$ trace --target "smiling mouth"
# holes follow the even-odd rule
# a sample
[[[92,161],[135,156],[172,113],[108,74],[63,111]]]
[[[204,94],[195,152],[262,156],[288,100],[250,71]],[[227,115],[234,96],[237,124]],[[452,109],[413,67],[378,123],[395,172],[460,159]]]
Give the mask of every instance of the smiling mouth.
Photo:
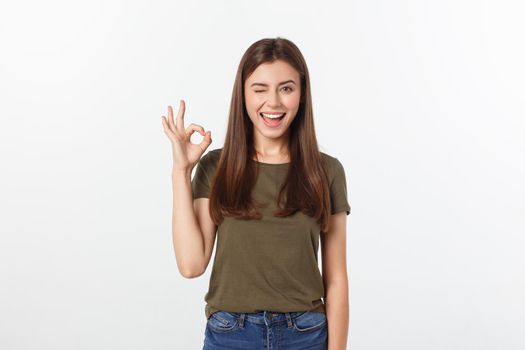
[[[272,128],[276,128],[280,126],[284,117],[287,114],[285,113],[281,114],[280,118],[272,115],[274,117],[270,117],[270,115],[261,113],[260,114],[266,126]]]
[[[259,113],[261,117],[265,119],[266,120],[281,120],[287,114],[285,113],[281,113],[279,118],[276,116],[280,114],[273,114],[261,113],[263,112]]]

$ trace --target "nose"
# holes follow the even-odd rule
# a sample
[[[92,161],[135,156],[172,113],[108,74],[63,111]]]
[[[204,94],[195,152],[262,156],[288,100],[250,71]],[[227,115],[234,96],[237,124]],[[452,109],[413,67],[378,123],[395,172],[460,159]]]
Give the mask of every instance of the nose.
[[[271,107],[276,107],[280,106],[280,98],[278,93],[275,92],[270,94],[268,98],[268,102],[267,104]]]

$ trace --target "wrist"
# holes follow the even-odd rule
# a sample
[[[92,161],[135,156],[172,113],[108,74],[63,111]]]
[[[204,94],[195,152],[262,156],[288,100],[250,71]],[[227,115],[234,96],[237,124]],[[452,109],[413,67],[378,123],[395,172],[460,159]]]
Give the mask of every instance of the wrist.
[[[171,172],[173,176],[174,175],[179,176],[181,175],[186,176],[191,176],[192,168],[182,169],[177,169],[173,168]]]

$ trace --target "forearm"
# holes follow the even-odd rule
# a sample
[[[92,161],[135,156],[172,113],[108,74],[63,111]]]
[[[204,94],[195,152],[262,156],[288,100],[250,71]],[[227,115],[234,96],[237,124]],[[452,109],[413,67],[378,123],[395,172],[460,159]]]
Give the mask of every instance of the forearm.
[[[341,281],[333,282],[329,285],[325,286],[325,304],[327,316],[328,328],[328,350],[346,350],[347,346],[348,331],[349,325],[349,308],[348,285],[348,279],[342,279]]]
[[[186,171],[172,171],[173,199],[172,226],[172,235],[173,243],[177,264],[180,272],[184,277],[191,278],[199,275],[202,268],[202,262],[204,258],[204,245],[203,236],[196,217],[193,205],[193,199],[191,185],[191,169]]]

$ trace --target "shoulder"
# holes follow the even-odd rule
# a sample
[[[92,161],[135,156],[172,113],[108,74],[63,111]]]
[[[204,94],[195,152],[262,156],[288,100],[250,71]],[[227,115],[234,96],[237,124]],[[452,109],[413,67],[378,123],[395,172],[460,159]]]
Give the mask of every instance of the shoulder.
[[[339,159],[334,156],[328,154],[324,152],[320,152],[321,155],[327,167],[327,170],[330,182],[332,182],[339,174],[344,173],[344,169],[343,165],[339,160]]]
[[[213,162],[217,162],[219,160],[222,150],[222,148],[216,148],[218,149],[213,149],[208,152],[204,157],[206,157],[209,161]]]
[[[199,164],[208,170],[213,170],[216,166],[220,157],[220,153],[221,155],[222,148],[217,148],[219,149],[213,149],[204,154],[199,161]]]

